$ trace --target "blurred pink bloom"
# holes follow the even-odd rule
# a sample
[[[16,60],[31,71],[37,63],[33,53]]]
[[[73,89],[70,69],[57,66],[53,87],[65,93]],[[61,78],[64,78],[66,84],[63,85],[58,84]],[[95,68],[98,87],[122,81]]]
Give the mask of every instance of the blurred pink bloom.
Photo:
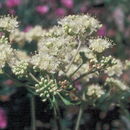
[[[74,5],[74,1],[72,0],[61,0],[61,2],[65,7],[69,8],[73,8]]]
[[[80,82],[76,82],[75,85],[76,88],[80,91],[82,88],[82,86]]]
[[[10,8],[12,8],[20,5],[21,4],[21,0],[6,0],[6,6]]]
[[[0,129],[3,129],[7,127],[7,117],[6,113],[4,109],[0,108]]]
[[[41,6],[37,6],[36,9],[37,12],[43,15],[47,13],[48,13],[49,9],[50,8],[46,5],[39,5]]]
[[[122,8],[120,7],[119,7],[115,8],[115,10],[113,12],[113,18],[119,30],[119,31],[123,32],[124,30],[124,22],[125,16]]]
[[[100,28],[97,33],[99,37],[100,36],[106,36],[106,26],[104,26]]]
[[[87,9],[86,6],[82,6],[80,9],[81,12],[84,13],[85,13]]]
[[[9,14],[14,15],[16,14],[14,13],[16,13],[14,9],[9,9]]]
[[[109,29],[107,32],[107,36],[112,37],[114,37],[116,35],[116,31],[112,29]]]
[[[58,8],[55,10],[55,14],[60,17],[62,17],[66,15],[66,10],[63,8]]]
[[[0,3],[0,8],[2,8],[2,3]]]
[[[26,27],[25,26],[24,32],[26,32],[30,31],[33,27],[29,25]]]
[[[14,83],[15,82],[9,79],[5,81],[4,80],[3,84],[8,85],[13,85]]]

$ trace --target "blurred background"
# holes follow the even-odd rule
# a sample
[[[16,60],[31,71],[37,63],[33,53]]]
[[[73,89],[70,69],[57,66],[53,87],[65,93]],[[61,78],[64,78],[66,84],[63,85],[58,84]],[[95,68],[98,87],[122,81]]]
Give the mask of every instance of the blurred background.
[[[27,32],[38,24],[44,28],[49,28],[57,23],[57,19],[59,19],[67,15],[72,14],[89,14],[97,18],[103,24],[102,28],[98,30],[97,35],[99,36],[106,37],[106,36],[113,40],[118,46],[112,49],[113,55],[123,60],[126,59],[130,59],[130,7],[130,0],[0,0],[0,15],[5,15],[9,14],[12,15],[17,16],[20,26],[21,31]],[[31,130],[31,103],[32,99],[30,95],[26,89],[22,86],[16,87],[16,84],[12,80],[7,78],[6,76],[0,75],[0,130]],[[117,107],[112,106],[106,111],[104,107],[100,110],[91,108],[87,109],[84,115],[82,122],[82,130],[130,130],[130,113],[129,115],[130,106],[126,105],[127,108],[122,111]],[[35,95],[36,119],[37,130],[50,130],[54,124],[52,117],[52,111],[47,107],[47,103],[42,103],[40,99]],[[73,107],[66,108],[65,110],[64,105],[61,110],[62,116],[63,121],[62,122],[64,130],[72,130],[74,125],[75,117],[77,113],[77,108]],[[129,83],[130,72],[127,72],[121,77]],[[23,46],[23,49],[30,50],[30,44]],[[127,103],[129,104],[129,98]]]

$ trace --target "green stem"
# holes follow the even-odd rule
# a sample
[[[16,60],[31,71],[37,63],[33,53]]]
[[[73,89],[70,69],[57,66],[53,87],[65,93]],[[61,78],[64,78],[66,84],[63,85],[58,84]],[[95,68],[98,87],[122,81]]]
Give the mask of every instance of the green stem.
[[[53,107],[54,109],[54,117],[56,124],[57,130],[62,130],[62,128],[60,118],[60,112],[58,107],[56,103],[55,102]]]
[[[80,69],[83,64],[82,62],[72,74],[70,74],[70,78],[71,77]]]
[[[36,82],[39,83],[38,79],[31,73],[29,73],[30,77]]]
[[[75,130],[79,130],[81,118],[83,113],[83,106],[81,104],[80,107],[78,117],[76,123]]]
[[[83,112],[84,108],[84,106],[83,102],[80,104],[80,106],[79,111],[76,123],[75,130],[79,130],[80,126],[80,124]],[[86,100],[85,99],[85,95],[83,91],[82,95],[81,99],[82,97],[82,101]]]
[[[81,46],[81,42],[80,40],[76,51],[76,52],[74,56],[70,62],[70,65],[69,63],[68,67],[65,72],[68,72],[76,57],[79,52]]]
[[[35,98],[32,94],[30,98],[31,102],[31,106],[30,104],[31,108],[31,130],[36,130],[36,123],[35,110]]]
[[[95,69],[93,70],[92,70],[83,74],[73,81],[74,82],[75,82],[83,78],[89,74],[93,73],[100,70],[101,69]]]

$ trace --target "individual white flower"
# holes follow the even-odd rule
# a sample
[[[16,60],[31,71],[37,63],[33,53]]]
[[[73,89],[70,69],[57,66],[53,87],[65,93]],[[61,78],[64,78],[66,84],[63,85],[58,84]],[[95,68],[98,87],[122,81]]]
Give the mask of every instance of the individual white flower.
[[[4,16],[0,17],[0,28],[9,32],[13,32],[18,26],[18,20],[17,22],[16,17],[7,16]]]
[[[95,39],[90,39],[89,42],[90,43],[89,48],[96,52],[101,53],[105,50],[111,47],[112,45],[113,44],[109,41],[105,39],[99,38]]]
[[[93,85],[89,85],[88,87],[87,94],[86,92],[87,96],[92,96],[90,97],[97,96],[95,97],[99,98],[106,93],[104,91],[102,88],[102,86],[100,86],[97,84],[91,84]]]
[[[106,84],[111,85],[113,87],[115,87],[122,90],[128,90],[128,86],[124,85],[126,84],[121,81],[121,80],[113,78],[107,78],[106,80]]]
[[[114,65],[107,67],[106,71],[105,69],[105,73],[106,73],[110,76],[117,75],[115,76],[120,76],[123,72],[124,67],[123,66],[122,62],[118,59],[113,59]]]

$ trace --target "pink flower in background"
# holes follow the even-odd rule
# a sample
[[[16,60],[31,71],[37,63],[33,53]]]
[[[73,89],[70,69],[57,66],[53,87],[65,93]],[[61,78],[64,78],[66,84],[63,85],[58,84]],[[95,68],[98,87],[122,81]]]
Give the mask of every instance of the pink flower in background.
[[[76,88],[80,91],[82,88],[82,86],[80,82],[76,82],[75,85]]]
[[[100,36],[106,36],[106,30],[107,32],[106,26],[104,26],[100,28],[97,33],[99,37]]]
[[[0,129],[3,129],[7,127],[7,117],[6,113],[4,109],[0,108]]]
[[[86,12],[87,8],[84,6],[83,5],[80,9],[81,12],[84,13]]]
[[[63,8],[58,8],[55,10],[55,14],[60,17],[62,17],[66,15],[66,10]]]
[[[17,14],[16,13],[14,9],[9,9],[9,14],[13,15]]]
[[[74,1],[72,0],[61,0],[61,2],[65,7],[69,8],[73,8],[74,5]]]
[[[21,0],[6,0],[6,6],[10,8],[12,8],[20,5],[21,4]]]
[[[2,8],[2,3],[0,3],[0,8]]]
[[[5,81],[4,80],[3,84],[8,85],[14,85],[14,81],[13,81],[9,79]]]
[[[33,27],[29,25],[26,27],[25,26],[24,32],[26,32],[30,31]]]
[[[36,9],[37,12],[43,15],[47,13],[48,13],[49,9],[50,8],[46,5],[39,5],[41,6],[37,6]]]

